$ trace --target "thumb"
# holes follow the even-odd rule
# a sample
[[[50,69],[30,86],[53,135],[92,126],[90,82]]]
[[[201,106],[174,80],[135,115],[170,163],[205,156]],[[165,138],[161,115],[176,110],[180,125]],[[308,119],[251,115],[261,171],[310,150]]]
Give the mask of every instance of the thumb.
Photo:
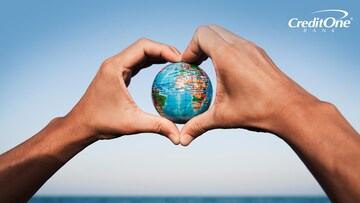
[[[188,146],[193,140],[207,131],[215,128],[215,123],[213,117],[213,108],[210,108],[209,110],[189,120],[181,130],[180,135],[180,141],[181,145],[186,146]]]
[[[176,145],[180,144],[179,131],[175,124],[169,120],[162,117],[153,115],[143,112],[142,111],[142,115],[138,117],[136,123],[140,132],[148,132],[155,133],[163,135],[167,137]]]

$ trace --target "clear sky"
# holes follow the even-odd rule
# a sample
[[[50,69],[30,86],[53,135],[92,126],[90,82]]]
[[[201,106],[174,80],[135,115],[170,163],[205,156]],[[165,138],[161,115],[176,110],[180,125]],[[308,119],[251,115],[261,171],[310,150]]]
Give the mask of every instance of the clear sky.
[[[65,115],[76,103],[85,91],[103,60],[117,53],[141,37],[145,37],[176,46],[181,52],[185,49],[198,25],[216,23],[262,46],[281,69],[306,89],[321,99],[334,103],[356,129],[360,130],[359,35],[360,3],[355,1],[337,2],[315,1],[202,1],[71,1],[35,0],[31,1],[0,1],[0,153],[5,152],[33,135],[45,126],[52,118]],[[123,137],[115,140],[98,142],[83,151],[60,170],[45,184],[38,194],[97,195],[279,195],[325,194],[297,156],[285,142],[273,135],[264,133],[255,133],[239,129],[210,131],[195,141],[188,147],[174,146],[165,138],[152,134],[145,134]],[[350,28],[338,30],[334,33],[307,33],[289,28],[287,24],[292,17],[311,19],[315,10],[340,9],[348,11],[352,21]],[[143,69],[133,80],[129,88],[135,101],[146,112],[157,114],[151,102],[150,92],[153,79],[163,65]],[[208,74],[216,86],[215,74],[210,60],[201,66]]]

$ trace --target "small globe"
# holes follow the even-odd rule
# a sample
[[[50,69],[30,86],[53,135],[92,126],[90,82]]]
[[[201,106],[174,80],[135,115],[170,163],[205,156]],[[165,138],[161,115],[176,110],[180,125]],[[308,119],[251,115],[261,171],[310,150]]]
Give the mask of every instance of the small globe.
[[[171,64],[163,68],[157,75],[154,80],[152,87],[152,101],[158,113],[162,116],[176,123],[183,124],[192,118],[206,111],[209,107],[211,103],[213,91],[211,81],[207,75],[200,67],[186,63],[180,62]]]

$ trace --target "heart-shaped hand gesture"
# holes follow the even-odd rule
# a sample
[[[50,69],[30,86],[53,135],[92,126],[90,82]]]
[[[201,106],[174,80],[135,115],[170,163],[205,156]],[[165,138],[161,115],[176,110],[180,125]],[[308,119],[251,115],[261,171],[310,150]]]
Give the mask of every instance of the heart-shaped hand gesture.
[[[175,144],[189,145],[194,139],[209,130],[217,128],[243,128],[251,130],[271,132],[282,138],[292,146],[323,187],[332,200],[339,202],[360,202],[360,177],[358,172],[360,168],[360,140],[358,134],[332,105],[318,100],[285,75],[272,61],[263,50],[252,43],[216,25],[199,27],[183,55],[173,47],[145,39],[139,40],[117,55],[105,60],[85,94],[69,114],[62,118],[55,119],[44,129],[25,142],[0,156],[0,181],[7,184],[0,184],[0,202],[25,202],[63,165],[75,155],[87,146],[100,139],[109,139],[125,135],[146,132],[153,132],[166,136]],[[215,102],[209,110],[193,118],[185,124],[180,133],[175,124],[164,118],[146,113],[139,109],[132,99],[127,89],[132,77],[142,69],[153,64],[184,61],[190,63],[200,64],[210,56],[216,71],[217,85]]]
[[[282,110],[287,106],[293,106],[300,101],[307,104],[316,103],[318,100],[304,90],[280,71],[263,50],[252,43],[216,25],[198,27],[192,40],[182,56],[176,48],[146,39],[141,39],[120,53],[108,59],[103,63],[96,76],[83,97],[66,118],[75,121],[97,139],[107,139],[129,134],[148,132],[158,133],[166,136],[175,144],[189,145],[191,141],[208,130],[219,128],[244,128],[252,130],[281,133],[281,124],[291,112]],[[131,98],[127,88],[131,78],[141,70],[153,64],[182,61],[190,63],[200,64],[209,57],[212,61],[216,71],[217,85],[215,102],[209,110],[187,122],[180,133],[174,123],[162,117],[151,115],[140,110]]]

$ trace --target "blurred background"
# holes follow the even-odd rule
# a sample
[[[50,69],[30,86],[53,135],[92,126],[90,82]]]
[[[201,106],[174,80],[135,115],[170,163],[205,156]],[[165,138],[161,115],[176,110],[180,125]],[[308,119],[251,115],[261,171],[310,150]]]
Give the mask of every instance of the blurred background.
[[[318,1],[218,1],[81,1],[34,0],[30,1],[0,1],[0,153],[7,151],[41,130],[52,118],[66,115],[83,95],[103,60],[119,52],[142,37],[172,45],[183,51],[186,47],[197,27],[201,25],[214,23],[224,27],[264,48],[279,68],[318,98],[335,104],[356,130],[360,130],[359,35],[359,18],[360,2],[351,1],[334,2]],[[298,157],[284,141],[271,134],[251,132],[239,129],[226,130],[213,130],[200,137],[188,147],[176,146],[163,137],[153,134],[126,136],[114,140],[97,142],[80,153],[61,169],[38,191],[37,195],[141,195],[187,196],[198,195],[204,196],[273,195],[326,195]],[[299,29],[290,29],[287,22],[292,18],[312,19],[312,12],[325,9],[345,9],[353,19],[350,28],[323,33],[303,32]],[[158,115],[151,101],[151,87],[154,77],[164,65],[154,65],[140,72],[131,82],[129,90],[140,108],[147,112]],[[215,74],[212,64],[210,59],[201,65],[216,86]]]

